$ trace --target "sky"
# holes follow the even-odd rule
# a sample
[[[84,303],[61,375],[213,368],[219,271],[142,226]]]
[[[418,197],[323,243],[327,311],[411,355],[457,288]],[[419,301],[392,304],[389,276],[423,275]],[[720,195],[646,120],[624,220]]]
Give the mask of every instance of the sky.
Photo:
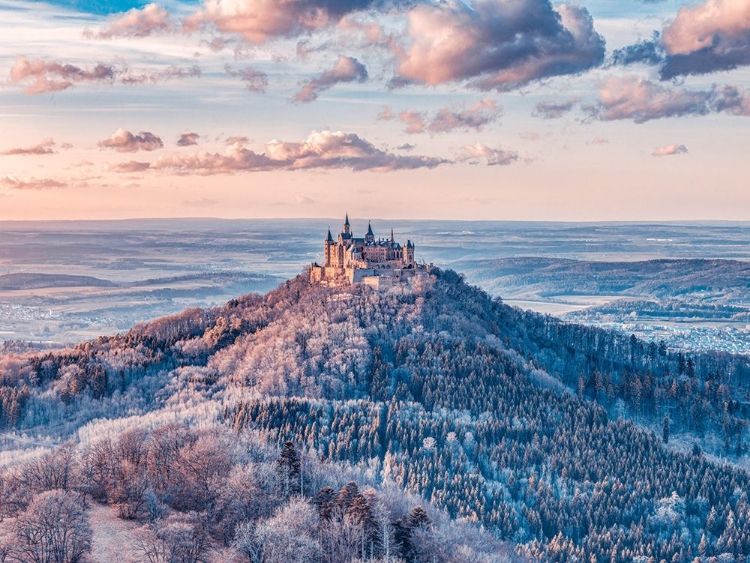
[[[355,217],[583,221],[748,220],[750,207],[748,143],[750,139],[750,0],[660,1],[653,0],[557,2],[544,0],[209,0],[144,4],[135,1],[65,0],[40,2],[0,0],[0,220],[55,219],[114,219],[140,217],[333,217],[348,212]]]

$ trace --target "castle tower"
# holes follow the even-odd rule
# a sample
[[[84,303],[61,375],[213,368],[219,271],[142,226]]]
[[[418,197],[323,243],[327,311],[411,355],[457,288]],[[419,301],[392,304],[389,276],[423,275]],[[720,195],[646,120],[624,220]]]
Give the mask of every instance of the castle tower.
[[[330,268],[331,264],[331,258],[332,250],[334,243],[331,232],[329,226],[326,240],[324,242],[324,250],[325,266]]]
[[[406,267],[414,267],[414,246],[410,240],[407,240],[407,244],[403,249],[403,261]]]
[[[366,244],[370,244],[374,243],[375,239],[374,234],[372,230],[370,222],[368,222],[368,229],[365,238],[365,242]]]
[[[351,234],[350,221],[349,223],[348,213],[347,213],[345,218],[344,229],[344,234]]]

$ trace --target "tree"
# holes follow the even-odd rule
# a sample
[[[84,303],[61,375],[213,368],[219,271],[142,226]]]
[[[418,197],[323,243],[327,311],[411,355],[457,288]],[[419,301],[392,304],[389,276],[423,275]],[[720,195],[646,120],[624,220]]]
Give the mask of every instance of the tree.
[[[148,563],[204,563],[208,562],[209,538],[205,524],[197,513],[170,515],[167,519],[156,522],[152,529],[144,532],[139,543],[139,547]]]
[[[668,416],[665,416],[663,420],[662,431],[662,439],[665,444],[669,443],[670,433],[670,421]]]
[[[283,497],[287,497],[300,492],[301,459],[294,446],[293,442],[286,441],[277,461],[277,468]]]
[[[29,563],[77,563],[82,562],[85,554],[91,549],[92,532],[79,495],[61,490],[54,490],[41,493],[35,496],[25,511],[19,515],[13,527],[15,541],[12,557],[18,561]]]

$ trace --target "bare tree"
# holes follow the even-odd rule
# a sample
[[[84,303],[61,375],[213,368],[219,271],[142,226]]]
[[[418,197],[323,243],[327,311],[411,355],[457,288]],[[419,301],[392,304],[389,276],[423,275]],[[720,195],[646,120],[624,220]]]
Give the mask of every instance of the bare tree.
[[[19,515],[13,527],[14,543],[10,556],[11,560],[27,563],[80,563],[91,546],[92,532],[83,508],[80,495],[60,490],[52,490],[36,495],[25,511]]]
[[[138,543],[138,547],[148,563],[206,563],[208,559],[210,541],[205,524],[196,512],[185,514],[176,514],[156,523],[151,529],[143,531]]]

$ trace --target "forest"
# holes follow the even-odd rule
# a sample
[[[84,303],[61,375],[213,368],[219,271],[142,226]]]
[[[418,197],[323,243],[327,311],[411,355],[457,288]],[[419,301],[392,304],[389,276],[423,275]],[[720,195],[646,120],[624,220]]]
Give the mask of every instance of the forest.
[[[431,280],[412,290],[378,293],[363,287],[329,288],[310,285],[303,274],[264,296],[244,296],[212,310],[194,309],[65,350],[6,354],[0,362],[0,419],[7,430],[41,429],[69,434],[90,420],[168,409],[187,411],[199,404],[214,405],[216,428],[225,428],[230,442],[248,435],[263,436],[267,471],[290,446],[313,465],[351,468],[363,476],[358,486],[399,491],[423,500],[388,510],[394,550],[385,555],[413,561],[462,561],[455,549],[428,553],[404,544],[403,524],[420,538],[446,517],[466,524],[479,536],[463,548],[532,560],[601,562],[653,561],[745,561],[750,553],[749,481],[742,464],[748,453],[747,433],[750,360],[722,353],[686,354],[618,332],[577,325],[510,307],[469,285],[456,272],[435,270]],[[142,479],[124,479],[149,491],[141,506],[120,514],[152,525],[171,518],[202,518],[210,541],[234,546],[242,532],[251,535],[274,511],[254,513],[250,524],[234,521],[219,535],[222,518],[203,500],[187,500],[159,481],[144,462]],[[321,508],[347,483],[310,482],[296,490],[297,477],[280,479],[276,471],[275,495],[317,508],[315,530],[334,526]],[[105,478],[98,488],[90,482],[90,444],[73,448],[79,479],[71,495],[120,508],[122,493]],[[105,471],[113,476],[161,453],[115,454],[122,436],[104,448],[103,458],[126,459],[126,465]],[[360,536],[358,552],[335,561],[383,557],[383,536],[370,538],[371,554]],[[2,501],[16,521],[37,505],[36,497]],[[332,561],[330,544],[318,533],[314,561]],[[490,545],[481,530],[515,547],[512,554]],[[221,483],[248,454],[238,454],[223,466]],[[158,428],[148,429],[133,441],[148,449]],[[43,494],[69,490],[47,485],[23,488]],[[6,491],[29,470],[13,468]],[[271,561],[250,549],[242,555],[246,561]],[[344,504],[333,511],[345,520],[350,507]],[[424,504],[428,518],[409,512]],[[673,448],[676,439],[692,444],[692,448]]]

